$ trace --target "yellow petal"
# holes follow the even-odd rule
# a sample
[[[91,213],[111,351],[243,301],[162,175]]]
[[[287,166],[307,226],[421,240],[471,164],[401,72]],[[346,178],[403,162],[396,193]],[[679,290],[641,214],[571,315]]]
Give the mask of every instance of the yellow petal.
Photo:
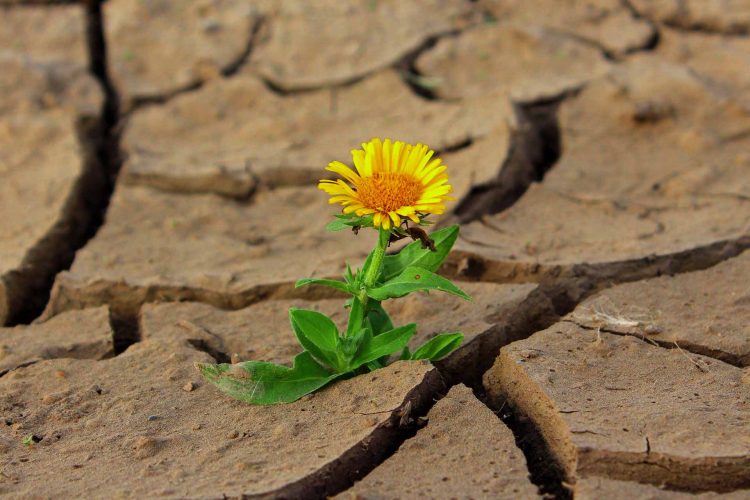
[[[342,176],[346,179],[352,183],[356,185],[360,179],[359,175],[358,175],[347,166],[339,161],[330,162],[326,170],[334,172]]]
[[[423,184],[427,184],[434,178],[438,175],[444,172],[447,168],[447,166],[443,165],[441,166],[437,166],[428,172],[425,173],[421,179]],[[437,161],[440,159],[436,160]]]
[[[389,212],[389,214],[388,214],[393,222],[394,227],[400,226],[401,224],[401,218],[395,213],[397,212]]]
[[[370,176],[371,172],[367,170],[365,160],[365,156],[366,154],[364,150],[352,150],[351,153],[354,165],[358,172],[360,176],[365,177]]]

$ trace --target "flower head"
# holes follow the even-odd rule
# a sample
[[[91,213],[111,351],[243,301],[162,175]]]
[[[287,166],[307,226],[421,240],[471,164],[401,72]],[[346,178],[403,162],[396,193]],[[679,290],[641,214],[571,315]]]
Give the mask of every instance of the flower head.
[[[445,202],[451,200],[448,194],[451,190],[445,166],[441,164],[441,158],[432,158],[435,153],[423,144],[412,145],[397,141],[375,139],[363,144],[361,149],[351,151],[356,172],[346,165],[338,161],[331,162],[326,169],[345,178],[336,180],[321,180],[318,187],[330,195],[329,204],[341,203],[344,214],[373,215],[373,226],[385,229],[401,226],[402,218],[407,218],[416,223],[429,214],[442,214],[445,210]]]

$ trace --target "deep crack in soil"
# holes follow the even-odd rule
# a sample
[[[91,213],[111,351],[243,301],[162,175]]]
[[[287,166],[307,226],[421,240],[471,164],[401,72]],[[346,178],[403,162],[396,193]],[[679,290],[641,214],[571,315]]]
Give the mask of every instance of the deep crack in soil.
[[[557,114],[560,103],[566,95],[554,99],[530,103],[514,103],[514,111],[518,121],[518,128],[512,132],[507,160],[500,166],[498,177],[488,184],[474,186],[466,197],[458,203],[454,211],[460,224],[479,219],[484,215],[495,214],[507,209],[520,199],[532,183],[542,181],[546,172],[553,167],[562,154],[561,135]]]
[[[7,322],[10,326],[28,323],[40,316],[48,300],[55,277],[59,272],[70,268],[77,250],[81,248],[92,238],[103,223],[109,201],[121,163],[118,126],[119,118],[119,98],[109,78],[107,68],[106,42],[104,37],[100,2],[92,0],[82,3],[86,13],[86,41],[89,70],[97,80],[104,94],[104,100],[98,117],[81,117],[76,124],[76,132],[82,153],[83,171],[65,204],[59,221],[37,245],[31,249],[24,260],[23,271],[15,272],[4,278],[9,289],[10,309]]]

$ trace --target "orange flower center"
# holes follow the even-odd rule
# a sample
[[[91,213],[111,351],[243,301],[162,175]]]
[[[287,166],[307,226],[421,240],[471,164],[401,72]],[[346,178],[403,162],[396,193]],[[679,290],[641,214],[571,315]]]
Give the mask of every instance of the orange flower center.
[[[423,192],[423,186],[420,181],[411,175],[397,172],[379,172],[370,177],[363,177],[356,187],[359,199],[365,207],[377,210],[383,213],[396,211],[400,208],[416,204]]]

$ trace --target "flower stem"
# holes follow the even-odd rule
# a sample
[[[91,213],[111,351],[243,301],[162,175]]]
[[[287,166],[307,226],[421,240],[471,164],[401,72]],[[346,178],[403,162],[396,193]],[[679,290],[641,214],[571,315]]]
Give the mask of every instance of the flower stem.
[[[377,245],[374,250],[372,259],[369,267],[365,275],[363,283],[367,287],[371,287],[374,283],[380,273],[382,263],[388,244],[390,237],[390,230],[386,230],[380,227],[379,232],[379,237]]]

